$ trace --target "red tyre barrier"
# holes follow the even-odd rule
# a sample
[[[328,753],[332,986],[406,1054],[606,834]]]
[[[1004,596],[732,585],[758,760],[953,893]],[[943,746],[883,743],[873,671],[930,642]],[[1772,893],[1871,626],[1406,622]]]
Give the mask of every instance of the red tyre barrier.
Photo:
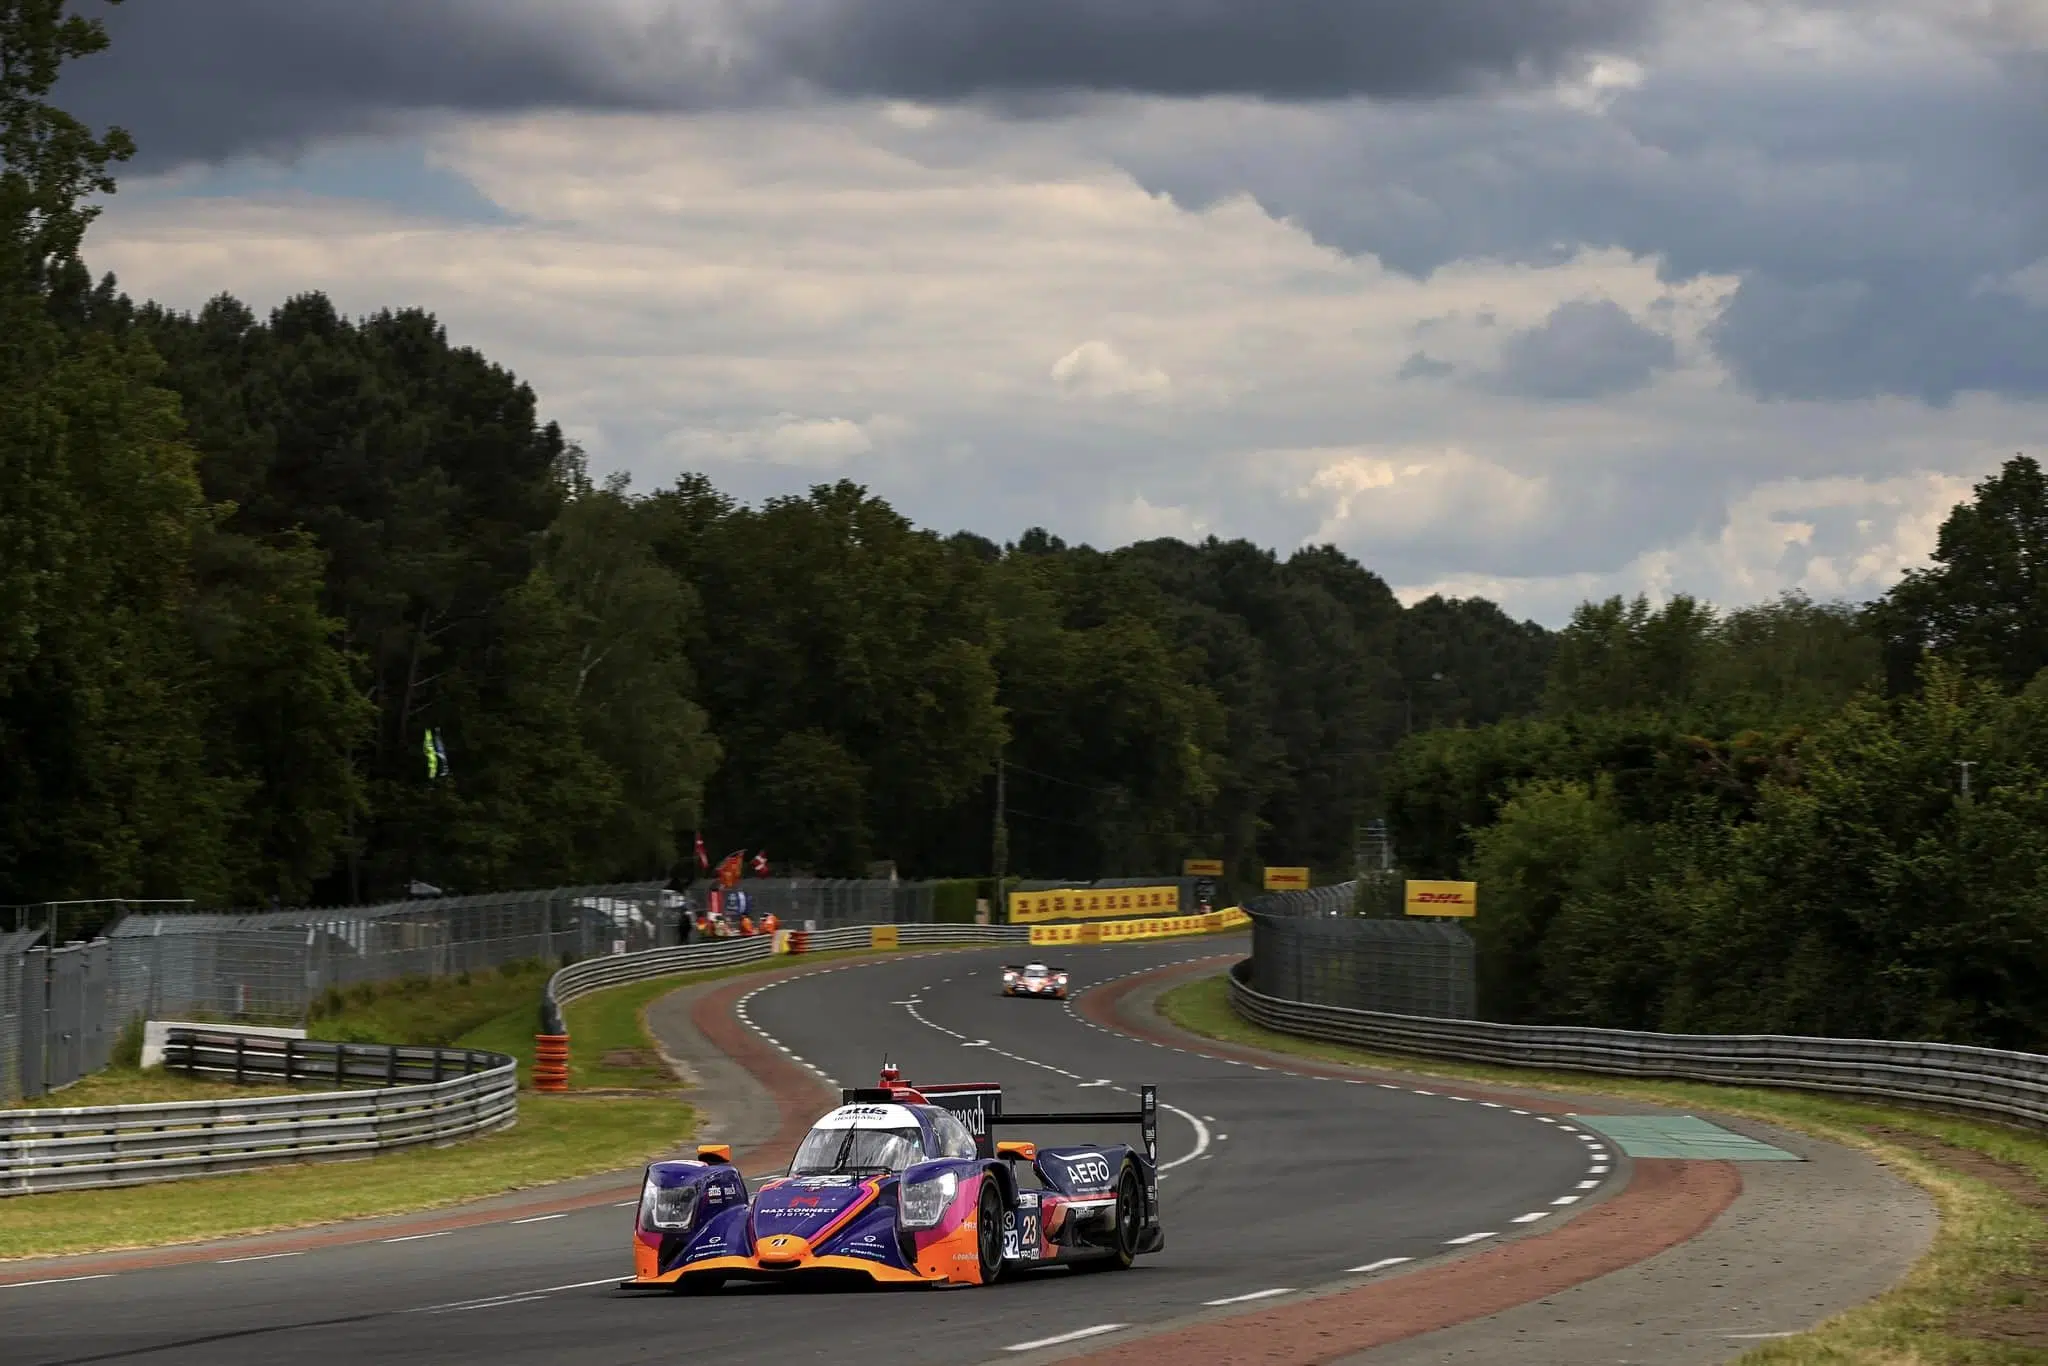
[[[809,932],[805,930],[794,930],[789,932],[788,947],[789,954],[801,954],[808,951]]]

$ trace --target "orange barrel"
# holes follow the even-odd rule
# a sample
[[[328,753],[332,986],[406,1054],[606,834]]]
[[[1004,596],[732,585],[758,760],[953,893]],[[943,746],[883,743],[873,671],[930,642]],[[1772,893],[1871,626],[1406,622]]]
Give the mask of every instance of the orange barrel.
[[[564,1035],[536,1034],[535,1089],[546,1092],[559,1092],[568,1090],[569,1035]]]
[[[790,930],[788,942],[788,951],[792,954],[801,954],[808,951],[808,930]]]

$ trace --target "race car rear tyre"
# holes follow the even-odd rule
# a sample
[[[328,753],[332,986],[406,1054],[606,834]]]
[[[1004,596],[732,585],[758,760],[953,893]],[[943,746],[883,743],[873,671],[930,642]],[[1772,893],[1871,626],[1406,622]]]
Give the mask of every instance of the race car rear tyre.
[[[981,1285],[987,1285],[997,1281],[1003,1269],[1003,1200],[992,1177],[984,1175],[978,1203],[977,1222],[977,1247]]]
[[[1135,1165],[1126,1158],[1120,1173],[1116,1188],[1116,1226],[1109,1255],[1074,1264],[1077,1270],[1102,1271],[1128,1269],[1133,1265],[1142,1236],[1143,1202],[1140,1180]]]

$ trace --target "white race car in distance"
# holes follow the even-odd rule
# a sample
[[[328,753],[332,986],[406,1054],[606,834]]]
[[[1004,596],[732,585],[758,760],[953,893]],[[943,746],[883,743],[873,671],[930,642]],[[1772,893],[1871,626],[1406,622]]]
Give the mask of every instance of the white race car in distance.
[[[1068,976],[1065,971],[1055,970],[1042,963],[1033,963],[1020,966],[1007,964],[1002,971],[1002,988],[1004,996],[1019,996],[1064,999],[1068,996]]]

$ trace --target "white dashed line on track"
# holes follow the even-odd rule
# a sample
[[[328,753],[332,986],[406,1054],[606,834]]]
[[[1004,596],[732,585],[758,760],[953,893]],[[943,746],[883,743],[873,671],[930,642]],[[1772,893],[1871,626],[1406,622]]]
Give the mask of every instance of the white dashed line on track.
[[[434,1232],[386,1238],[379,1241],[388,1244],[412,1242],[441,1237],[450,1235],[454,1230],[444,1230]]]
[[[1496,1231],[1481,1231],[1446,1240],[1446,1246],[1455,1246],[1466,1245],[1497,1236]]]
[[[1373,1273],[1410,1262],[1413,1258],[1405,1257],[1388,1257],[1366,1264],[1348,1269],[1348,1274],[1364,1274]]]
[[[1513,1223],[1526,1224],[1548,1217],[1549,1211],[1537,1211],[1514,1217]]]
[[[1007,1346],[1004,1350],[1012,1352],[1025,1352],[1059,1345],[1117,1331],[1127,1326],[1123,1324],[1099,1324],[1055,1336]]]
[[[0,1287],[0,1289],[17,1289],[92,1281],[111,1278],[113,1273],[100,1273],[96,1274],[16,1282]]]
[[[518,1219],[511,1222],[516,1225],[523,1225],[558,1220],[566,1217],[565,1212]]]
[[[296,1257],[304,1254],[300,1250],[222,1259],[216,1261],[215,1265],[232,1265]]]
[[[1203,1301],[1205,1306],[1212,1307],[1230,1305],[1295,1293],[1294,1287],[1278,1287],[1232,1296]]]

